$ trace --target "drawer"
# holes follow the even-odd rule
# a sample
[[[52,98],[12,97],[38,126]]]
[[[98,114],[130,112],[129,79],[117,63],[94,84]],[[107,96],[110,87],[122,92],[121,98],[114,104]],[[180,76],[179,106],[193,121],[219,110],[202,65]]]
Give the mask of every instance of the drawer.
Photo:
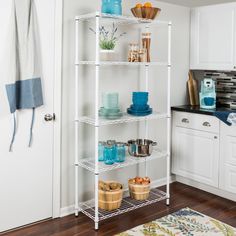
[[[220,125],[220,121],[216,117],[207,115],[196,114],[185,112],[178,112],[174,111],[173,114],[173,121],[174,126],[182,127],[192,129],[209,132],[216,133],[218,134],[219,133]]]

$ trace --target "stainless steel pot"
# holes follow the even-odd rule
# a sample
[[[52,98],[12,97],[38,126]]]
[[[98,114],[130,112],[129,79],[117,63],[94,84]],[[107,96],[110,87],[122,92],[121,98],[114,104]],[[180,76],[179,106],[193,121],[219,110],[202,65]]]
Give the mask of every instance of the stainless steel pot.
[[[128,148],[128,151],[131,156],[138,157],[146,157],[151,155],[153,150],[153,146],[156,146],[157,144],[158,143],[151,141],[153,140],[142,139],[138,139],[136,140],[129,140],[127,144]]]

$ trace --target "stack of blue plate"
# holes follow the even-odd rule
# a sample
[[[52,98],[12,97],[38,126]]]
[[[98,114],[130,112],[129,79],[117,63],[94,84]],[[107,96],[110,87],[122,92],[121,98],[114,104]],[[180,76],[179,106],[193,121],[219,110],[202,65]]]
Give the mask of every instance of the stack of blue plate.
[[[152,108],[147,104],[148,102],[148,97],[149,93],[147,92],[133,92],[133,96],[132,98],[133,104],[127,110],[128,114],[136,116],[146,116],[152,114]]]
[[[123,115],[119,108],[112,109],[104,108],[106,107],[101,107],[99,111],[99,116],[106,119],[110,119],[111,120],[120,118]]]

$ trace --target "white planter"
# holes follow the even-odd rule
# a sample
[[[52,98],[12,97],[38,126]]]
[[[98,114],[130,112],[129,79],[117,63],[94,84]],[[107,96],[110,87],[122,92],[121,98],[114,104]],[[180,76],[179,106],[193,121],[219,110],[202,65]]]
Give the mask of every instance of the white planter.
[[[100,50],[100,60],[103,61],[117,61],[117,55],[115,51],[116,50]]]

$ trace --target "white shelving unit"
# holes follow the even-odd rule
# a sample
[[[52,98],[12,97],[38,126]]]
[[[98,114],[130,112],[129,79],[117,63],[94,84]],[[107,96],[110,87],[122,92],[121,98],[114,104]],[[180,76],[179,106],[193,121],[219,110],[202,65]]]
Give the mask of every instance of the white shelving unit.
[[[172,26],[171,22],[155,20],[150,20],[140,19],[128,16],[117,16],[97,12],[88,14],[75,17],[75,80],[75,215],[77,216],[80,211],[95,221],[95,229],[97,230],[99,225],[99,221],[124,213],[152,204],[166,199],[166,204],[169,205],[170,193],[169,185],[170,183],[170,143],[171,121],[170,98],[171,68],[171,32]],[[154,113],[148,116],[141,117],[137,117],[126,114],[121,118],[116,120],[108,120],[99,118],[99,91],[100,69],[101,66],[110,66],[108,65],[117,66],[144,66],[145,70],[145,80],[146,92],[148,90],[149,66],[155,66],[166,67],[168,72],[167,85],[167,109],[166,113]],[[148,28],[153,25],[163,25],[168,27],[168,61],[166,62],[135,63],[126,61],[122,62],[118,61],[114,62],[106,62],[100,61],[99,53],[100,49],[99,44],[99,29],[101,20],[116,23],[116,25],[123,24],[143,24]],[[163,151],[158,149],[154,150],[151,156],[146,158],[141,158],[127,157],[125,163],[119,163],[109,166],[98,162],[98,153],[99,129],[101,126],[143,121],[145,122],[145,137],[148,138],[148,120],[157,120],[159,119],[167,119],[167,150]],[[99,174],[102,173],[142,163],[145,163],[146,167],[146,176],[147,174],[147,163],[160,158],[166,158],[167,165],[166,188],[166,193],[157,189],[152,189],[148,200],[142,201],[138,201],[134,200],[129,197],[125,197],[122,202],[120,209],[113,211],[106,211],[98,209],[98,188]],[[78,108],[79,76],[79,67],[83,65],[88,65],[95,66],[95,117],[79,116]],[[79,23],[81,22],[95,20],[96,30],[96,56],[95,61],[79,61]],[[79,128],[79,123],[82,123],[94,126],[95,132],[95,141],[94,146],[95,154],[93,158],[79,158],[79,148],[78,144],[79,140],[78,134]],[[95,182],[95,198],[87,202],[79,202],[79,189],[78,182],[79,168],[83,168],[94,174]]]

